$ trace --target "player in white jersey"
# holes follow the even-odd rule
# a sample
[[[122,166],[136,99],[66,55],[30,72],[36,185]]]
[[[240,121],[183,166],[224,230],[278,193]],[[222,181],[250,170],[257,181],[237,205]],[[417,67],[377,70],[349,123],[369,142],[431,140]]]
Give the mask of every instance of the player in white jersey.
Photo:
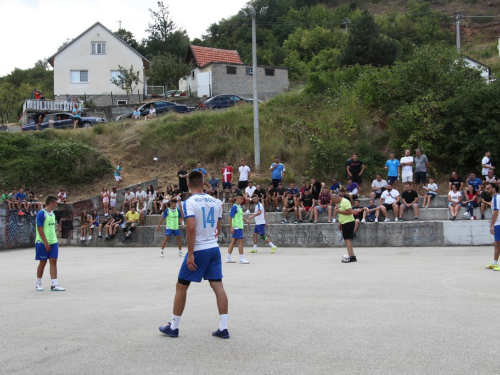
[[[217,234],[221,232],[222,206],[212,197],[203,193],[203,175],[199,171],[194,171],[189,174],[188,186],[193,195],[186,200],[183,206],[186,228],[187,244],[188,250],[183,262],[179,273],[174,302],[172,320],[168,325],[159,327],[161,332],[171,337],[178,337],[180,319],[185,307],[187,291],[191,282],[199,282],[203,279],[208,280],[215,294],[220,316],[219,328],[211,335],[226,339],[230,337],[227,329],[228,311],[228,299],[222,283],[222,276],[221,256],[217,241]]]
[[[271,247],[271,254],[275,252],[277,248],[266,235],[265,232],[266,221],[265,210],[263,206],[259,201],[259,197],[253,194],[252,199],[255,205],[255,210],[253,215],[249,216],[246,220],[247,224],[249,224],[251,219],[255,218],[255,226],[253,236],[253,249],[248,252],[252,253],[257,253],[257,249],[258,235]]]
[[[490,232],[494,237],[494,259],[492,263],[486,266],[487,269],[492,269],[495,271],[500,271],[500,266],[498,265],[498,261],[500,254],[500,220],[498,219],[500,207],[500,195],[496,190],[495,185],[489,183],[485,186],[484,190],[488,195],[493,196],[491,207],[492,207],[492,217],[490,227]]]

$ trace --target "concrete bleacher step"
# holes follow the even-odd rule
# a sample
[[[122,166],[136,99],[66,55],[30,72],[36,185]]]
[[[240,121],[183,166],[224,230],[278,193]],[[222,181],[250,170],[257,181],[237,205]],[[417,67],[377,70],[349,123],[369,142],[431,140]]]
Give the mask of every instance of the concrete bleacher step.
[[[448,220],[450,216],[448,208],[433,208],[425,209],[419,208],[419,213],[418,217],[420,221],[425,221]],[[279,224],[283,219],[283,212],[266,212],[266,219],[269,224]],[[148,215],[145,219],[145,226],[157,226],[160,221],[161,217],[160,215]],[[328,213],[318,213],[318,221],[325,224],[328,220]],[[413,211],[406,210],[403,216],[403,220],[413,220],[414,216]],[[457,215],[457,220],[463,220],[463,214],[466,210],[462,207],[458,216]],[[481,216],[480,208],[475,208],[474,213],[479,220]],[[295,219],[295,213],[288,213],[287,217],[289,221]],[[228,214],[226,211],[223,215],[223,222],[228,224]],[[491,217],[491,210],[486,210],[485,217],[490,220]],[[388,214],[392,221],[394,219],[394,212],[389,210]],[[384,218],[382,214],[379,215],[379,220],[383,220]],[[244,214],[244,218],[249,216],[252,214]],[[309,220],[309,216],[307,216],[307,221]]]

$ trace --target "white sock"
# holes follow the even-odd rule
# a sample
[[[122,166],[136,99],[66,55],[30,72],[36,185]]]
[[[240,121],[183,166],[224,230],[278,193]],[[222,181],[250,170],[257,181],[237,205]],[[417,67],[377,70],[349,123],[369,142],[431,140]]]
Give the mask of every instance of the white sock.
[[[254,250],[257,250],[257,244],[254,244],[253,247]]]
[[[231,259],[231,254],[228,253],[226,257],[226,259]]]
[[[172,329],[178,329],[180,323],[181,317],[181,316],[172,315],[171,328]]]
[[[227,329],[228,314],[221,314],[220,317],[220,321],[219,330],[222,331],[225,329]]]
[[[56,286],[57,284],[57,279],[53,279],[51,280],[52,282],[52,286]]]
[[[498,263],[498,261],[494,260],[493,261],[493,265],[497,265]],[[41,280],[41,279],[40,278],[40,280]]]
[[[42,278],[37,278],[37,282],[36,283],[40,285],[42,282]]]
[[[269,245],[270,247],[274,247],[274,244],[271,242],[269,242]]]
[[[243,254],[240,254],[240,261],[246,260],[245,259]]]
[[[100,232],[99,231],[98,236],[101,236],[103,234]]]

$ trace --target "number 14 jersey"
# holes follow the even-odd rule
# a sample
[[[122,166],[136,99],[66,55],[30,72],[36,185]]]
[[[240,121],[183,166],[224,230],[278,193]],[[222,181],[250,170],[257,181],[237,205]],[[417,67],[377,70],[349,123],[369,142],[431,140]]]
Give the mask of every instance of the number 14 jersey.
[[[219,200],[214,198],[207,194],[194,194],[186,200],[183,205],[184,216],[186,220],[193,217],[195,218],[196,228],[196,237],[194,251],[207,250],[218,246],[217,241],[217,228],[218,220],[222,220],[222,202]]]

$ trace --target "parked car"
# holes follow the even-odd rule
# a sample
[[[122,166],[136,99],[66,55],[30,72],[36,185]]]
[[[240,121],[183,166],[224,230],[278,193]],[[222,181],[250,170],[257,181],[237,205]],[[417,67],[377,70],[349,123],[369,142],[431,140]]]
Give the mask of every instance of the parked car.
[[[186,113],[190,111],[187,106],[183,104],[179,104],[166,101],[156,101],[154,102],[150,102],[142,105],[138,108],[141,118],[149,114],[150,105],[154,104],[156,111],[157,116],[163,114],[174,111],[180,113]],[[131,118],[133,112],[129,112],[124,114],[123,114],[114,118],[113,121],[119,121],[123,120],[127,118]]]
[[[233,106],[237,104],[244,103],[248,103],[252,104],[254,99],[248,99],[235,95],[219,95],[211,98],[207,100],[203,103],[206,108],[210,109],[221,108],[225,108]]]
[[[45,116],[41,125],[39,129],[44,129],[49,128],[49,121],[53,119],[53,127],[56,129],[69,128],[73,127],[73,115],[69,113],[52,113]],[[106,122],[106,118],[92,117],[82,117],[80,123],[80,127],[91,127],[96,124]],[[35,121],[26,125],[22,127],[22,131],[29,131],[36,130],[36,126]]]

